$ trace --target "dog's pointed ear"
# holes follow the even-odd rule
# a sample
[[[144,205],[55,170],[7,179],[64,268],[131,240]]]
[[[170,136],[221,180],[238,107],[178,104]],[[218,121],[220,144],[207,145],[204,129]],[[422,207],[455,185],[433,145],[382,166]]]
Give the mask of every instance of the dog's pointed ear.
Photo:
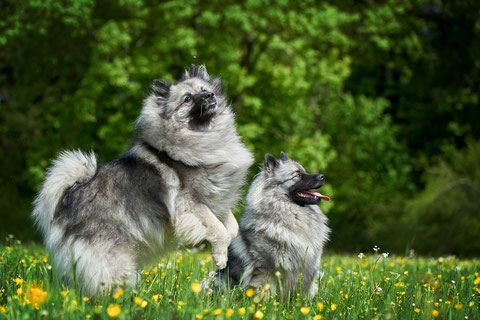
[[[288,161],[289,159],[287,155],[282,151],[281,150],[280,157],[282,161]]]
[[[163,81],[158,79],[154,79],[156,80],[153,80],[152,88],[155,95],[155,96],[163,98],[167,98],[169,96],[170,88],[172,84],[171,83],[167,81]]]
[[[278,160],[272,155],[268,153],[265,156],[264,167],[267,173],[273,173],[278,166]]]
[[[196,65],[195,64],[191,64],[188,70],[186,70],[184,75],[183,79],[187,79],[190,78],[195,77],[198,71],[198,69]]]
[[[186,71],[182,79],[183,80],[196,77],[208,81],[210,81],[210,77],[208,73],[205,65],[196,66],[195,64],[191,64],[189,70]]]

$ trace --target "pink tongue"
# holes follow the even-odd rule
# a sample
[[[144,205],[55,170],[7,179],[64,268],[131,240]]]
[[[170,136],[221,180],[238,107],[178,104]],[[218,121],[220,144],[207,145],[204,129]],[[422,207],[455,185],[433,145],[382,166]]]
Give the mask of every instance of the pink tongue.
[[[326,201],[330,201],[330,198],[327,196],[325,196],[317,192],[309,191],[302,191],[300,192],[311,196],[313,196],[311,197],[315,196],[321,199]]]

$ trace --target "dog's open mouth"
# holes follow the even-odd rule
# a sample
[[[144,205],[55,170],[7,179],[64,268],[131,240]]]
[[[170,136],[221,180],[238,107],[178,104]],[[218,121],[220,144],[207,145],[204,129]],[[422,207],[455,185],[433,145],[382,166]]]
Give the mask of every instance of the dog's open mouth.
[[[303,191],[297,191],[296,193],[299,197],[307,199],[314,201],[321,200],[330,201],[330,198],[327,196],[320,194],[321,193],[305,190]]]
[[[212,113],[216,111],[217,107],[217,102],[215,98],[214,97],[212,101],[206,101],[202,104],[200,113],[200,117],[208,113]]]
[[[294,185],[290,187],[290,196],[293,201],[297,204],[301,206],[308,205],[313,205],[318,204],[321,200],[330,201],[330,197],[323,195],[317,191],[310,191],[319,188],[324,184],[325,180],[324,176],[321,174],[309,174],[305,172],[300,175],[301,179],[297,181]]]

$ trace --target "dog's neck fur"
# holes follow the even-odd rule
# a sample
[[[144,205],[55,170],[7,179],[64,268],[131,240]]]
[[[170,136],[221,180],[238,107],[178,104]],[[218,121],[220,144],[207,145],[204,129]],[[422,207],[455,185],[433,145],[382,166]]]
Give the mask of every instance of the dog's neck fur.
[[[243,144],[234,127],[233,123],[234,117],[229,108],[225,108],[217,115],[208,131],[197,132],[180,125],[166,122],[175,120],[162,118],[157,114],[158,106],[152,105],[153,101],[146,100],[139,122],[142,121],[142,129],[138,131],[131,147],[126,154],[134,155],[145,160],[162,171],[165,166],[169,167],[174,175],[188,174],[189,185],[183,185],[182,188],[189,188],[195,194],[198,200],[206,205],[218,216],[224,215],[235,206],[241,194],[241,187],[245,182],[249,167],[253,162],[253,156]],[[205,186],[205,180],[199,177],[209,176],[209,184]],[[198,181],[203,181],[201,186]]]
[[[141,130],[137,133],[137,141],[133,144],[146,143],[160,151],[164,151],[173,159],[181,162],[189,166],[204,166],[224,164],[230,164],[241,170],[246,170],[253,162],[253,157],[243,144],[234,126],[234,117],[229,107],[223,105],[224,101],[218,102],[222,105],[207,131],[200,131],[191,130],[188,126],[180,123],[174,123],[175,119],[163,119],[158,114],[158,106],[154,97],[151,96],[146,99],[138,122],[142,122]]]

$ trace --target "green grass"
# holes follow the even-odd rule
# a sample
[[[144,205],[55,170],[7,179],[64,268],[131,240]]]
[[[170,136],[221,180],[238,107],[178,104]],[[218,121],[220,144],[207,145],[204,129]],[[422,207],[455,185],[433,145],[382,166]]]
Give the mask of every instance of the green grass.
[[[480,279],[480,260],[461,260],[454,258],[389,257],[385,259],[373,252],[362,259],[355,256],[326,255],[323,260],[323,278],[319,282],[319,294],[312,300],[305,299],[299,294],[284,300],[264,292],[256,292],[251,296],[241,289],[220,292],[206,290],[196,293],[192,290],[192,284],[199,283],[208,278],[208,272],[214,269],[209,253],[195,250],[182,250],[160,260],[158,265],[143,269],[141,281],[136,289],[123,288],[123,294],[117,289],[110,295],[98,298],[86,296],[74,288],[64,286],[55,274],[44,248],[33,245],[23,246],[18,240],[11,239],[0,247],[0,318],[15,319],[59,318],[70,319],[110,319],[109,310],[112,315],[119,312],[117,319],[225,319],[252,319],[260,317],[267,319],[324,319],[447,319],[479,319]]]

